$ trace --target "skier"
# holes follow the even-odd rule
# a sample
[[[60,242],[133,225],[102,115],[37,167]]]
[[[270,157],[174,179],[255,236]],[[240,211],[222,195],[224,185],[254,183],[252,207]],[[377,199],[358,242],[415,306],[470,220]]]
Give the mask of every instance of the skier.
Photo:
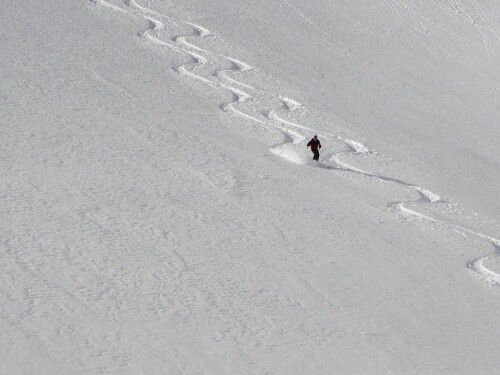
[[[318,149],[321,148],[321,144],[317,137],[317,135],[313,135],[315,136],[308,142],[307,147],[311,146],[311,150],[313,153],[314,154],[313,159],[314,160],[318,161],[320,155]]]

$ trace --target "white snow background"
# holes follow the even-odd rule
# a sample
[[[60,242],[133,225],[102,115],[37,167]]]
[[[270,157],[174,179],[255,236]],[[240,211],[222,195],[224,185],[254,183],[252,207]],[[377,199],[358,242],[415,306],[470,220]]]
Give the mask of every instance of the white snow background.
[[[0,297],[0,374],[495,374],[500,366],[500,240],[500,3],[496,0],[363,1],[321,0],[213,0],[176,2],[169,0],[28,0],[3,2],[0,12]],[[316,133],[322,142],[321,161],[316,164],[305,144]]]

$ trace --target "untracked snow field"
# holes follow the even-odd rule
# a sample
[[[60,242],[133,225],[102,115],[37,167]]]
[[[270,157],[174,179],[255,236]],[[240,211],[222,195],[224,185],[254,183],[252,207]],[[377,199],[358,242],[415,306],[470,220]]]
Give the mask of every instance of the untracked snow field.
[[[168,0],[28,0],[5,2],[0,11],[0,374],[496,374],[500,366],[500,43],[500,4],[497,0],[361,1],[321,0],[212,0],[179,2]],[[314,162],[306,143],[316,134],[322,143],[320,162]]]

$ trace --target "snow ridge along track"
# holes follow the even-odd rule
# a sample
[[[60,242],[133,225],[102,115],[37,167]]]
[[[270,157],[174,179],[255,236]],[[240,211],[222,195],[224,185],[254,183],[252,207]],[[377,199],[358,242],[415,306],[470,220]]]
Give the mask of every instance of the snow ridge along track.
[[[304,108],[299,102],[281,95],[277,95],[254,87],[235,78],[238,74],[244,80],[244,73],[255,69],[248,64],[235,58],[202,48],[203,39],[215,36],[211,31],[197,24],[177,19],[147,8],[133,0],[116,1],[112,4],[110,0],[88,0],[100,8],[125,14],[136,19],[143,18],[149,25],[137,35],[158,48],[167,48],[188,58],[187,62],[171,69],[189,79],[197,81],[231,96],[231,101],[221,103],[219,107],[224,111],[271,132],[281,132],[284,138],[283,142],[271,148],[271,152],[297,164],[307,164],[303,151],[308,137],[315,133],[322,139],[341,143],[347,150],[331,153],[329,161],[317,163],[317,167],[361,175],[415,190],[418,195],[418,200],[394,202],[388,204],[389,209],[404,217],[441,226],[489,242],[493,248],[493,253],[470,260],[466,265],[471,272],[491,286],[500,286],[500,275],[484,266],[486,261],[500,256],[500,240],[470,229],[425,215],[406,206],[417,204],[435,205],[448,203],[444,198],[418,185],[360,169],[339,160],[342,154],[360,155],[374,153],[360,142],[335,134],[325,132],[302,125],[289,119],[293,114],[304,115]],[[180,30],[185,27],[191,32],[175,34],[175,30]],[[198,43],[193,45],[193,38]]]

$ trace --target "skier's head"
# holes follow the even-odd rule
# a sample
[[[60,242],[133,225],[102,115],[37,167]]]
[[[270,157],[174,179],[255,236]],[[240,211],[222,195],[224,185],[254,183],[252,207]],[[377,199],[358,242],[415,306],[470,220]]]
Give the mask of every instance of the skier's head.
[[[314,139],[317,139],[317,135],[314,135]]]

